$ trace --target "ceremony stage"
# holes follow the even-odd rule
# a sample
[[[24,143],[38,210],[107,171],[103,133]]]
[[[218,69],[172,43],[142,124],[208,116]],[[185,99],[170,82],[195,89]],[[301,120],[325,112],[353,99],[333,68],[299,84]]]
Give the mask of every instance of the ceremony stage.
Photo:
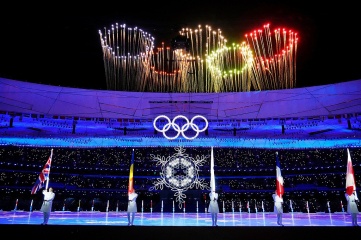
[[[348,213],[283,213],[283,226],[277,226],[275,213],[262,212],[258,213],[234,212],[218,213],[218,227],[212,227],[210,213],[203,213],[138,212],[135,217],[134,226],[127,226],[127,213],[123,211],[119,212],[106,212],[90,211],[80,212],[60,211],[52,212],[48,226],[41,225],[43,219],[42,212],[36,211],[32,212],[24,211],[0,211],[0,229],[3,234],[9,234],[13,237],[49,236],[58,237],[65,237],[65,239],[119,239],[126,236],[136,239],[168,239],[172,238],[197,239],[206,237],[210,239],[285,239],[298,236],[307,237],[307,239],[316,239],[316,235],[325,238],[345,235],[354,236],[361,234],[361,227],[351,227],[351,219]]]

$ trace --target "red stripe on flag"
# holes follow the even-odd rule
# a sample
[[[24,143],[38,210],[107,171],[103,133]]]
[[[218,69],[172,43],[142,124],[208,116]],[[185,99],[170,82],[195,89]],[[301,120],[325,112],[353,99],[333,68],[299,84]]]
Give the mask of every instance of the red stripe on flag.
[[[349,195],[351,195],[356,189],[354,173],[352,162],[350,154],[349,149],[347,149],[348,156],[347,161],[346,182],[346,193]]]
[[[134,148],[132,151],[132,155],[130,167],[129,177],[128,194],[133,193],[134,191],[134,181],[133,177],[134,167]]]

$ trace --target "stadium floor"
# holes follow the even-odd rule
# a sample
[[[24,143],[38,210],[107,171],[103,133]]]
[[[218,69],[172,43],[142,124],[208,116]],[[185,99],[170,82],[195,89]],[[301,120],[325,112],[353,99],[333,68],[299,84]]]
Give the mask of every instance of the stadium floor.
[[[344,213],[283,213],[283,227],[276,224],[276,217],[274,213],[263,212],[259,213],[234,212],[218,213],[218,227],[211,227],[212,223],[210,213],[197,213],[139,212],[135,214],[134,226],[127,226],[127,213],[123,211],[119,212],[111,212],[85,211],[80,212],[60,211],[52,212],[48,226],[41,225],[43,216],[40,211],[29,212],[25,211],[0,211],[0,226],[2,233],[9,233],[13,237],[25,237],[34,234],[39,236],[47,233],[59,237],[67,237],[71,239],[97,238],[118,239],[124,234],[128,236],[130,234],[137,239],[181,238],[190,239],[199,239],[203,237],[208,237],[212,239],[275,239],[290,239],[290,234],[295,237],[307,236],[307,239],[314,239],[318,236],[327,237],[334,237],[343,234],[358,236],[361,232],[361,227],[352,227],[350,214]]]

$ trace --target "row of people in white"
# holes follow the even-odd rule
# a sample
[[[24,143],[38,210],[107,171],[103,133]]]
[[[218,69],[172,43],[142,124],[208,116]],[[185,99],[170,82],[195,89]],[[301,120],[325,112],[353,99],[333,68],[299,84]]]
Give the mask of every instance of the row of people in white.
[[[43,190],[44,199],[40,211],[43,212],[43,221],[42,225],[47,225],[49,220],[52,208],[52,204],[55,197],[52,186],[47,190]],[[352,226],[359,226],[357,220],[357,214],[359,213],[358,206],[358,198],[355,190],[351,195],[345,194],[347,202],[347,213],[351,214],[352,222]],[[137,205],[136,201],[138,194],[134,191],[128,194],[128,206],[127,210],[128,222],[128,226],[133,226],[135,214],[137,211]],[[219,211],[218,198],[218,193],[213,191],[209,193],[210,201],[208,211],[211,215],[212,219],[212,226],[217,226],[217,219]],[[277,215],[277,225],[284,226],[282,222],[283,206],[283,200],[282,196],[278,196],[276,191],[272,195],[274,202],[274,210]]]
[[[358,199],[356,191],[352,191],[354,192],[350,195],[346,193],[345,192],[345,196],[347,201],[347,213],[351,214],[352,226],[359,226],[357,220],[357,216],[359,212],[358,207],[358,203],[359,199]],[[277,195],[277,191],[275,191],[275,192],[272,196],[274,200],[274,210],[277,215],[277,224],[281,226],[285,226],[282,224],[283,204],[283,200],[282,196]]]

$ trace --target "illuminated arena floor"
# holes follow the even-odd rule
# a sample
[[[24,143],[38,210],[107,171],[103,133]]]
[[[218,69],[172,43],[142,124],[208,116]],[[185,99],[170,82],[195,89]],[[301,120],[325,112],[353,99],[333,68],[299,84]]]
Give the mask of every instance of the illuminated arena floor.
[[[352,227],[350,215],[346,213],[283,213],[283,227],[276,224],[276,215],[272,213],[245,213],[236,212],[218,213],[218,227],[212,227],[210,213],[184,213],[138,212],[135,217],[134,226],[127,226],[127,212],[70,212],[64,211],[52,212],[48,226],[41,225],[43,218],[42,213],[38,211],[33,212],[21,211],[0,211],[0,231],[4,234],[9,234],[13,237],[43,236],[50,235],[67,239],[121,239],[122,235],[132,236],[136,239],[200,239],[205,237],[211,239],[289,239],[291,234],[295,236],[310,236],[306,239],[316,239],[316,236],[322,236],[326,239],[341,235],[357,236],[361,235],[361,227]]]
[[[102,225],[127,226],[127,213],[123,211],[121,212],[102,212],[94,211],[78,212],[58,211],[52,213],[49,222],[52,225]],[[149,212],[143,213],[139,212],[135,214],[134,226],[211,226],[212,224],[210,213],[171,213]],[[286,226],[351,226],[351,219],[349,214],[343,213],[309,213],[283,213],[283,224]],[[237,227],[238,226],[278,226],[276,222],[276,215],[273,213],[247,213],[232,212],[228,213],[218,213],[218,227],[227,226]],[[42,212],[38,211],[33,212],[21,211],[12,211],[8,212],[2,211],[0,214],[0,224],[38,224],[42,223]]]

